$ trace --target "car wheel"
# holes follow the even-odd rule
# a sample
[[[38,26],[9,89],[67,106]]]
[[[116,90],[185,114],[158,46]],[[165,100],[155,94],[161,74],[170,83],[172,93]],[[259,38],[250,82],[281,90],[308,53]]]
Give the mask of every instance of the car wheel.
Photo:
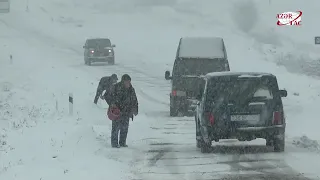
[[[201,140],[197,140],[196,138],[196,146],[197,148],[201,148],[201,142],[202,144]]]
[[[198,138],[202,135],[200,133],[199,126],[196,115],[195,117],[196,131],[196,146],[197,148],[201,148],[201,144],[203,143],[201,139],[199,140]]]
[[[178,116],[178,109],[176,107],[172,107],[171,103],[170,106],[170,115],[171,117],[175,117]]]
[[[266,146],[272,146],[272,140],[270,138],[266,138]]]
[[[283,139],[280,139],[274,136],[272,136],[267,138],[266,139],[266,146],[273,146],[274,150],[274,152],[284,152],[285,148],[285,141],[284,137]],[[285,135],[283,134],[282,134],[283,136]]]
[[[285,148],[285,139],[281,139],[275,138],[273,146],[274,146],[274,152],[284,152]]]
[[[108,62],[108,64],[113,65],[115,64],[115,62],[114,58]]]
[[[200,134],[201,139],[199,141],[197,138],[197,147],[199,146],[201,153],[210,153],[212,148],[212,142],[206,143],[203,139],[202,134],[201,136],[201,131]]]
[[[92,63],[89,59],[87,62],[87,65],[91,66]]]
[[[202,139],[200,146],[201,153],[210,153],[212,148],[211,147],[212,144],[210,143],[205,143]]]

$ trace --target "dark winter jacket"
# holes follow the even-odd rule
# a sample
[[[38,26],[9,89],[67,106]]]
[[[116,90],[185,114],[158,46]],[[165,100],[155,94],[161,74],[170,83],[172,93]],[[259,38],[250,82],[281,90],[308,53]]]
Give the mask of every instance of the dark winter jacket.
[[[129,88],[125,88],[123,82],[120,82],[115,84],[110,92],[109,97],[105,97],[106,99],[110,99],[110,105],[115,105],[120,109],[120,113],[123,115],[131,117],[134,115],[132,114],[138,114],[138,102],[137,97],[135,91],[135,90],[131,85]]]
[[[112,78],[109,76],[104,76],[106,77],[102,77],[100,80],[97,90],[97,94],[101,95],[104,90],[107,90],[111,87],[112,83]]]

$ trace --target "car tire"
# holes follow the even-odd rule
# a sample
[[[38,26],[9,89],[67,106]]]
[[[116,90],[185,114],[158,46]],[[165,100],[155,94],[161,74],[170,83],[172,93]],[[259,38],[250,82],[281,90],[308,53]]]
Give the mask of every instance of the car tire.
[[[113,58],[112,60],[108,61],[108,64],[113,65],[115,64],[115,59]]]
[[[199,135],[201,138],[200,140],[196,139],[196,144],[197,142],[196,146],[199,148],[200,148],[201,153],[210,153],[212,148],[212,142],[208,143],[206,143],[203,139],[202,134],[201,136],[201,132],[200,131]]]
[[[200,135],[198,128],[199,128],[198,121],[197,120],[197,116],[195,116],[196,131],[196,145],[197,148],[201,148],[201,142],[202,144],[201,140],[198,140],[197,137],[201,136]]]
[[[274,152],[284,152],[285,150],[285,139],[279,139],[275,138],[273,146],[274,146]]]
[[[210,143],[206,143],[202,140],[199,142],[201,142],[200,145],[200,149],[201,153],[210,153],[212,148],[211,146],[213,145]]]
[[[266,146],[273,146],[274,150],[274,152],[284,152],[285,150],[285,139],[280,139],[274,136],[266,138]]]
[[[173,108],[170,104],[170,116],[173,117],[177,117],[178,115],[178,109],[174,107]]]
[[[84,58],[85,64],[90,66],[91,64],[91,60],[90,62],[89,58],[86,57]]]
[[[270,138],[266,138],[266,146],[272,146],[272,140]]]
[[[170,116],[173,117],[177,117],[179,112],[178,109],[177,107],[176,109],[176,107],[173,102],[173,105],[172,102],[173,101],[171,95],[170,97]]]
[[[196,138],[196,146],[197,148],[201,148],[202,141],[201,140],[197,140]]]

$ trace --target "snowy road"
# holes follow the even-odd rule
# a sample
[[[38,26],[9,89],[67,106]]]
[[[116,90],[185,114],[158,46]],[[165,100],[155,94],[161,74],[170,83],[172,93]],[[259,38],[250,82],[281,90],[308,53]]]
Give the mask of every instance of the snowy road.
[[[175,179],[197,180],[221,179],[230,180],[296,180],[319,179],[319,153],[292,145],[292,139],[303,134],[319,139],[317,120],[320,84],[317,80],[304,76],[289,73],[283,68],[274,63],[279,54],[294,51],[277,47],[274,55],[267,45],[257,39],[251,39],[250,34],[240,33],[230,19],[221,20],[212,18],[221,16],[220,12],[228,12],[230,3],[220,2],[219,6],[211,6],[213,1],[205,0],[198,4],[186,0],[174,1],[163,1],[163,5],[152,1],[146,4],[144,0],[120,1],[114,2],[94,0],[89,4],[85,1],[42,1],[32,0],[28,14],[20,1],[13,1],[12,14],[0,16],[0,44],[2,48],[0,52],[0,125],[4,132],[0,131],[0,179],[11,180],[31,180],[35,179],[52,180],[88,179],[101,180],[107,177],[117,180],[171,180]],[[164,80],[164,70],[171,70],[178,40],[183,35],[219,35],[225,38],[228,47],[231,69],[239,71],[267,71],[278,75],[280,86],[288,90],[289,96],[284,101],[288,121],[286,153],[273,153],[271,149],[265,146],[265,140],[258,140],[251,142],[238,142],[231,140],[215,143],[210,154],[202,154],[195,146],[195,130],[193,117],[182,117],[172,118],[168,116],[170,83]],[[98,80],[103,76],[116,73],[120,76],[125,73],[131,74],[140,104],[140,113],[130,125],[128,141],[129,149],[110,149],[110,121],[105,121],[105,105],[101,101],[98,107],[92,105],[93,98]],[[85,38],[92,36],[109,36],[116,45],[116,65],[95,64],[91,66],[84,66],[82,48]],[[75,99],[75,113],[73,117],[68,116],[67,103],[67,94],[73,91]],[[290,79],[299,80],[299,85],[292,83]],[[13,53],[13,62],[7,59]],[[296,72],[305,74],[305,70]],[[301,124],[301,118],[306,122]]]
[[[194,126],[194,120],[191,118],[173,118],[165,121],[159,125],[149,127],[159,134],[147,139],[149,146],[145,158],[143,167],[138,167],[142,170],[135,171],[137,179],[146,180],[153,179],[172,180],[177,179],[204,180],[213,179],[236,180],[243,180],[247,179],[252,180],[307,180],[312,179],[306,177],[301,173],[294,169],[285,161],[290,155],[290,144],[286,153],[273,153],[271,148],[264,145],[265,141],[259,141],[247,143],[239,142],[235,143],[235,140],[224,141],[214,144],[211,154],[203,154],[195,147]]]

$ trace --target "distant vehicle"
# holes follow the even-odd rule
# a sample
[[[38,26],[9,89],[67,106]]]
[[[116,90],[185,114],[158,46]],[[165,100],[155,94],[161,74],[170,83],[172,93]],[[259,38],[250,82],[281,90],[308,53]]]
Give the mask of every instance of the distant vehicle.
[[[84,58],[85,64],[90,65],[94,62],[107,62],[110,64],[114,64],[115,62],[115,58],[114,49],[112,49],[116,46],[112,44],[111,43],[110,39],[106,38],[98,38],[94,39],[87,39],[84,46],[83,45],[84,51]]]
[[[0,0],[0,13],[9,13],[10,11],[10,0]]]
[[[287,90],[279,90],[276,76],[268,73],[238,72],[240,73],[230,72],[221,72],[219,73],[210,73],[205,76],[205,85],[199,92],[198,100],[195,119],[196,127],[196,138],[197,146],[204,153],[209,152],[213,141],[217,142],[221,139],[237,139],[241,141],[249,141],[258,138],[266,138],[266,146],[273,146],[275,152],[283,152],[285,148],[285,130],[286,124],[282,100],[282,98],[287,96]]]
[[[170,95],[170,116],[187,115],[191,112],[194,113],[196,105],[196,94],[198,91],[200,86],[203,82],[200,77],[210,72],[230,71],[229,62],[228,63],[227,53],[223,39],[218,37],[184,37],[180,39],[174,63],[172,72],[172,76],[170,76],[170,71],[165,72],[165,80],[171,80],[172,85],[172,89]]]

